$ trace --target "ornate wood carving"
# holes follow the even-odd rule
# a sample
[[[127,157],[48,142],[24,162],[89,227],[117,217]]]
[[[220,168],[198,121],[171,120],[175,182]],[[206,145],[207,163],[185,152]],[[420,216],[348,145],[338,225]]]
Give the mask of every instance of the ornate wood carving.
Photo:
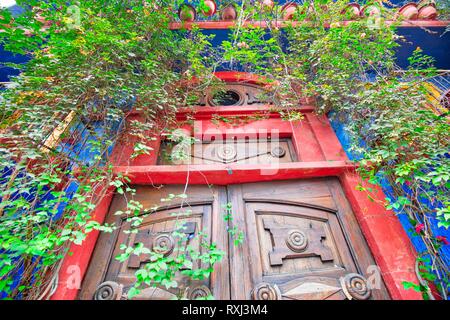
[[[212,294],[210,290],[207,286],[203,285],[201,286],[191,288],[187,288],[185,291],[184,298],[190,300],[196,300],[206,298],[210,296],[212,296]]]
[[[211,92],[206,92],[199,102],[199,106],[236,106],[266,104],[272,104],[270,97],[270,93],[266,90],[256,85],[241,83],[226,83],[224,87],[222,92],[217,93]],[[221,100],[226,100],[226,103],[221,103]]]
[[[315,282],[308,282],[300,285],[282,294],[283,297],[294,300],[325,300],[329,297],[342,290],[338,287],[329,285],[325,283]]]
[[[264,218],[263,221],[264,229],[268,230],[272,235],[274,244],[272,252],[269,252],[269,259],[272,266],[283,265],[283,259],[289,259],[315,256],[319,256],[323,262],[329,261],[333,261],[333,255],[331,249],[322,243],[326,236],[324,229],[315,227],[311,224],[309,229],[305,230],[299,230],[297,226],[285,225],[281,225],[268,218]]]
[[[196,164],[229,164],[233,163],[240,164],[247,164],[284,163],[295,161],[291,139],[274,140],[265,141],[233,141],[217,141],[198,143],[191,146],[171,146],[163,141],[161,148],[159,160],[159,164],[165,165]],[[179,157],[180,153],[184,156]]]
[[[341,285],[344,292],[346,296],[349,300],[355,299],[356,300],[368,300],[371,296],[372,292],[366,279],[362,276],[358,274],[352,273],[347,275],[341,279]]]
[[[259,283],[252,291],[251,296],[253,300],[281,300],[281,293],[277,285],[273,285],[268,283]]]
[[[165,231],[160,233],[152,234],[150,230],[145,230],[139,231],[134,240],[134,245],[141,243],[150,248],[155,252],[161,254],[165,256],[169,256],[175,250],[176,242],[172,235],[173,231]],[[145,263],[149,259],[148,255],[143,254],[139,256],[134,255],[129,258],[128,263],[128,268],[139,269],[141,264],[141,263]],[[188,242],[191,237],[195,235],[196,229],[196,222],[187,222],[179,231],[188,235]]]
[[[132,300],[172,300],[177,298],[177,295],[166,290],[161,288],[155,287],[149,287],[141,290],[140,293],[135,296],[134,296]],[[124,299],[126,299],[127,301],[128,292],[124,294]]]
[[[171,254],[173,252],[175,245],[175,240],[171,234],[161,234],[156,236],[153,240],[152,247],[154,252],[167,256]]]
[[[328,277],[310,276],[293,280],[279,286],[275,284],[265,283],[261,283],[256,286],[251,295],[253,300],[279,300],[283,299],[294,300],[340,300],[345,299],[366,300],[371,297],[371,291],[368,286],[366,279],[362,276],[354,273],[350,273],[339,279]]]
[[[108,281],[101,284],[97,287],[97,289],[94,294],[94,300],[121,300],[123,291],[123,285],[112,281]]]

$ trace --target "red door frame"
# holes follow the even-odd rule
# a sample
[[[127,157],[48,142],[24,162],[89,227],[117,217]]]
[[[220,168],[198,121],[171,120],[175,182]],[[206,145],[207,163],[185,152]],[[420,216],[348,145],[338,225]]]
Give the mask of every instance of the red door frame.
[[[381,271],[383,279],[392,299],[400,300],[421,299],[420,293],[403,288],[402,281],[418,282],[415,271],[416,253],[398,218],[382,205],[385,197],[381,189],[375,188],[371,196],[375,201],[369,200],[368,196],[357,189],[358,184],[365,184],[355,171],[355,167],[348,159],[326,116],[314,115],[314,106],[305,104],[299,108],[305,115],[304,120],[293,122],[282,121],[278,113],[269,113],[265,119],[254,121],[236,128],[212,121],[212,116],[218,114],[222,116],[251,114],[256,111],[268,110],[269,106],[257,107],[218,107],[210,108],[200,107],[195,110],[195,130],[190,124],[182,127],[190,131],[198,138],[208,138],[212,135],[231,134],[239,138],[247,136],[253,132],[277,130],[279,137],[291,137],[299,162],[282,164],[271,174],[267,176],[267,170],[272,170],[272,166],[250,165],[201,165],[179,166],[156,166],[161,137],[149,144],[154,150],[152,156],[141,156],[131,161],[132,147],[124,144],[118,144],[113,152],[116,174],[123,174],[131,180],[131,184],[185,184],[188,180],[190,184],[215,184],[222,185],[277,180],[302,179],[322,177],[338,177],[354,212],[374,258]],[[100,232],[91,232],[82,245],[72,245],[70,249],[71,255],[66,256],[60,269],[58,287],[51,300],[76,300],[79,290],[78,285],[85,275]],[[93,212],[93,219],[101,223],[106,219],[115,189],[110,187]],[[250,75],[233,72],[215,74],[220,78],[229,81],[241,81],[260,83],[260,79]],[[192,109],[180,111],[177,116],[181,121],[186,118],[187,113],[192,113]],[[140,114],[132,114],[129,119],[140,119]]]

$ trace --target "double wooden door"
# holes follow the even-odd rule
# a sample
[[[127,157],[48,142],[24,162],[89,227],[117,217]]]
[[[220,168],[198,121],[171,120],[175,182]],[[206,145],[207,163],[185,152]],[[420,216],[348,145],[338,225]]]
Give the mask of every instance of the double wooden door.
[[[179,250],[172,235],[181,221],[190,246],[202,252],[201,243],[215,243],[226,255],[208,279],[194,281],[178,274],[176,279],[179,284],[178,289],[145,288],[135,299],[169,299],[180,298],[195,299],[211,295],[216,299],[262,300],[375,299],[390,299],[357,223],[337,179],[330,178],[295,181],[284,181],[224,186],[190,186],[186,191],[184,186],[169,185],[159,188],[148,186],[137,186],[136,196],[117,195],[113,201],[107,223],[115,223],[120,228],[111,234],[104,233],[100,237],[80,293],[79,299],[126,299],[128,291],[135,281],[134,273],[148,261],[148,255],[134,256],[122,263],[115,259],[121,252],[121,244],[131,246],[141,242],[167,256],[177,254]],[[125,198],[139,200],[150,214],[145,214],[141,225],[134,229],[131,223],[113,213],[126,210]],[[240,233],[243,242],[235,241]],[[185,193],[188,198],[176,196]]]

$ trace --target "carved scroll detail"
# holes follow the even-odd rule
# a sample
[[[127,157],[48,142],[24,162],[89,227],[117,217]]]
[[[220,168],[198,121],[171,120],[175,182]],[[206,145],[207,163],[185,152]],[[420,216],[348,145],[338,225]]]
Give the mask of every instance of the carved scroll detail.
[[[277,285],[273,285],[268,283],[259,283],[252,291],[251,296],[253,300],[281,300],[281,293]]]
[[[236,100],[235,103],[229,105],[238,106],[258,104],[271,104],[273,103],[269,96],[271,94],[263,88],[256,85],[247,84],[240,82],[242,83],[226,83],[223,94],[230,94],[234,96]],[[220,101],[216,101],[215,97],[216,95],[213,91],[207,92],[199,99],[198,104],[201,106],[221,106]]]
[[[161,234],[156,237],[153,241],[152,247],[154,252],[167,256],[171,254],[174,250],[175,242],[174,238],[169,234]]]
[[[184,297],[189,300],[194,300],[199,299],[206,298],[212,295],[212,294],[209,288],[208,287],[203,285],[203,286],[196,287],[192,288],[188,288],[186,289]]]
[[[355,299],[356,300],[368,300],[371,296],[371,290],[367,281],[364,277],[358,274],[352,273],[347,275],[341,279],[341,283],[342,289],[344,293],[349,300]]]
[[[112,281],[108,281],[101,284],[97,287],[97,289],[94,294],[94,300],[120,300],[122,296],[123,289],[123,285]]]

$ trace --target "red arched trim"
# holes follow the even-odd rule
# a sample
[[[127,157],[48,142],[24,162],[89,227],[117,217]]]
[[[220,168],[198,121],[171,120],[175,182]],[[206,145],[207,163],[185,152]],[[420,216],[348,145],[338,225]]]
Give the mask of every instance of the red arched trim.
[[[271,80],[266,77],[250,73],[243,72],[229,71],[222,71],[220,72],[215,72],[214,75],[218,78],[225,82],[240,82],[257,85],[264,86],[272,86],[278,82]]]

